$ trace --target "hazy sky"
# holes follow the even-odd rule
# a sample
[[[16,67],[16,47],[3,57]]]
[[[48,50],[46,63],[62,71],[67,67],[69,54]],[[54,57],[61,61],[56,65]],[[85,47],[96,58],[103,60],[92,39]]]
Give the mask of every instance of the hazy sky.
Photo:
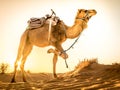
[[[9,64],[10,62],[11,70],[13,69],[13,65],[16,57],[20,38],[22,34],[27,26],[27,21],[32,17],[40,17],[45,15],[46,14],[51,14],[50,8],[51,9],[52,8],[60,18],[61,19],[68,25],[72,26],[74,21],[74,19],[78,9],[84,8],[85,9],[94,9],[98,12],[96,16],[92,17],[88,24],[88,28],[82,33],[80,38],[76,45],[75,43],[74,49],[73,49],[67,52],[69,55],[69,57],[67,61],[70,68],[73,69],[75,65],[76,66],[78,62],[83,60],[85,58],[97,58],[100,63],[106,64],[110,64],[116,62],[120,62],[120,15],[120,7],[119,5],[120,1],[118,0],[0,0],[0,62],[7,61]],[[46,53],[49,47],[45,48],[42,48],[34,47],[33,51],[32,51],[27,60],[25,67],[26,71],[28,69],[33,72],[52,72],[52,58],[53,54],[48,54]],[[60,57],[57,64],[57,72],[62,72],[69,71],[65,66],[64,60]],[[73,40],[67,40],[63,45],[64,49],[66,49],[75,41]]]

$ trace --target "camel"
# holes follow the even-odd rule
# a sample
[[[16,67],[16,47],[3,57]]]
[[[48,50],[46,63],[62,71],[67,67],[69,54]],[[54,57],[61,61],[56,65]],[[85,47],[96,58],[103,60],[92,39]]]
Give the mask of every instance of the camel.
[[[30,53],[32,49],[32,48],[34,45],[40,47],[52,46],[56,49],[55,50],[51,49],[48,50],[48,53],[54,53],[53,60],[53,75],[56,79],[57,78],[56,69],[56,65],[58,57],[59,56],[63,57],[64,59],[68,58],[68,56],[64,50],[62,46],[62,43],[66,41],[67,38],[72,39],[73,39],[79,36],[84,29],[87,28],[87,24],[89,20],[92,16],[96,15],[97,12],[94,10],[88,10],[82,9],[78,9],[77,16],[76,14],[75,20],[73,26],[70,26],[72,27],[66,25],[63,21],[59,20],[59,23],[58,21],[57,25],[51,27],[51,33],[50,40],[48,40],[48,32],[49,34],[48,30],[49,24],[44,24],[44,26],[33,30],[25,30],[25,31],[21,37],[20,43],[19,45],[18,52],[16,60],[14,64],[14,72],[11,82],[16,82],[15,79],[18,65],[18,61],[22,60],[21,61],[21,65],[20,66],[22,74],[23,80],[25,83],[26,81],[24,67],[24,65],[26,61],[27,57]]]

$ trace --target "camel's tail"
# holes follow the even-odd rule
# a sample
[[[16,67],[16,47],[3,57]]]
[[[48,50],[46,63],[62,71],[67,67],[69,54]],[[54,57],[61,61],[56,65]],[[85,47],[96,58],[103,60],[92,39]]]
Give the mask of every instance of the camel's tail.
[[[17,58],[20,59],[22,56],[23,51],[26,44],[27,39],[29,30],[26,30],[21,37],[20,44],[19,45]]]

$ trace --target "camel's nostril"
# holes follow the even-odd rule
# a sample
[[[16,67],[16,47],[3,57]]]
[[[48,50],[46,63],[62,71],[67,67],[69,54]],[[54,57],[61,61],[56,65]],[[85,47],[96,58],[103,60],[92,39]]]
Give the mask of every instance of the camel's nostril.
[[[97,11],[96,10],[92,10],[96,13],[97,15]]]

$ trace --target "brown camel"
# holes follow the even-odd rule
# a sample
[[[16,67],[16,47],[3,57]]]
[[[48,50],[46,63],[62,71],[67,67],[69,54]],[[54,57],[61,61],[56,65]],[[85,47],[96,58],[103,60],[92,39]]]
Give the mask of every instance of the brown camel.
[[[67,27],[69,26],[65,25],[63,21],[59,21],[56,26],[52,26],[51,29],[51,34],[49,42],[48,39],[48,32],[49,34],[48,30],[49,25],[47,24],[46,24],[42,27],[32,30],[26,30],[23,34],[21,38],[20,44],[18,50],[18,54],[16,60],[14,64],[14,74],[11,82],[15,82],[15,78],[18,64],[18,62],[21,58],[21,63],[20,67],[22,72],[23,80],[25,83],[26,81],[24,70],[24,65],[26,61],[27,57],[30,53],[32,49],[33,45],[35,45],[39,47],[42,47],[51,46],[55,47],[55,50],[51,49],[47,51],[50,53],[54,53],[53,62],[53,73],[54,77],[57,77],[56,72],[56,64],[58,56],[59,55],[65,59],[69,57],[68,56],[64,51],[61,45],[62,45],[63,42],[68,38],[72,39],[78,37],[83,30],[87,27],[87,23],[91,17],[95,15],[96,13],[96,11],[94,10],[88,10],[82,9],[78,9],[77,16],[76,14],[74,25],[71,27]]]

